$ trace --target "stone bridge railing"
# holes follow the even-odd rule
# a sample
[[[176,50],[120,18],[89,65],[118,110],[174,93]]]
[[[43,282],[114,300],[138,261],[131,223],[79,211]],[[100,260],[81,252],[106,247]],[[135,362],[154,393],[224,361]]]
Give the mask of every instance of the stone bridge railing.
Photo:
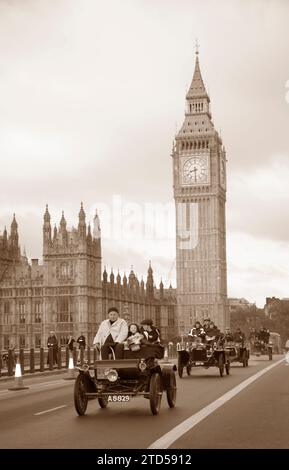
[[[0,377],[7,376],[13,376],[14,374],[16,362],[19,361],[23,375],[29,373],[42,372],[57,369],[67,369],[69,364],[70,357],[73,357],[74,365],[82,364],[85,359],[91,366],[98,357],[97,349],[89,347],[85,349],[81,348],[80,350],[75,348],[71,352],[68,347],[59,347],[54,352],[52,348],[22,349],[3,351],[0,354]],[[175,358],[177,349],[176,344],[169,343],[171,344],[166,345],[166,354],[168,358]]]

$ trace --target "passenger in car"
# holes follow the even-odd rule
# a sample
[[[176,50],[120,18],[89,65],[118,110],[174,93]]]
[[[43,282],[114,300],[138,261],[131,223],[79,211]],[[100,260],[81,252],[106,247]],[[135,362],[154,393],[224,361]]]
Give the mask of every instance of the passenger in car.
[[[142,340],[144,339],[144,335],[140,333],[140,329],[138,325],[136,323],[132,323],[129,325],[128,332],[128,336],[126,340],[123,344],[124,344],[124,350],[139,351],[141,347]]]
[[[141,322],[142,327],[142,331],[140,332],[144,335],[144,339],[149,343],[154,344],[158,344],[161,342],[160,337],[160,333],[158,329],[154,326],[153,325],[153,321],[150,319],[146,319]]]

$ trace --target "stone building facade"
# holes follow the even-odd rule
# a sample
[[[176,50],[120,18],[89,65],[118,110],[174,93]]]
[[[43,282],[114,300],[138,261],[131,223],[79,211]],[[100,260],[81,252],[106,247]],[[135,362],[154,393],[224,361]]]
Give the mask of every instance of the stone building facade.
[[[176,336],[176,306],[175,289],[165,289],[161,281],[159,289],[155,287],[152,268],[149,264],[146,282],[138,280],[132,269],[128,278],[112,272],[108,275],[105,268],[102,273],[101,234],[99,219],[96,213],[93,229],[86,222],[86,216],[82,204],[78,218],[78,227],[69,230],[63,213],[59,226],[52,229],[51,218],[47,207],[44,215],[43,228],[43,262],[40,264],[38,259],[31,259],[30,263],[25,254],[21,256],[18,233],[18,226],[14,215],[9,236],[6,229],[0,237],[0,349],[6,349],[13,344],[17,347],[25,348],[45,346],[50,330],[54,330],[61,344],[65,344],[67,338],[70,333],[76,338],[82,331],[90,344],[101,321],[106,317],[107,309],[111,306],[118,306],[122,316],[129,321],[139,322],[146,317],[150,317],[161,330],[163,339],[168,340]]]

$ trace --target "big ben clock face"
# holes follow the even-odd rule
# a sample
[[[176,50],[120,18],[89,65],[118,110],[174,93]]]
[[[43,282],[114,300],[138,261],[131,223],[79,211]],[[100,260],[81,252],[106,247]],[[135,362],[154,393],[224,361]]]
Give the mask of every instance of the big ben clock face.
[[[198,155],[191,157],[184,160],[182,171],[182,180],[183,184],[188,185],[198,185],[209,184],[210,179],[209,176],[209,163],[208,156],[206,155],[197,156]]]

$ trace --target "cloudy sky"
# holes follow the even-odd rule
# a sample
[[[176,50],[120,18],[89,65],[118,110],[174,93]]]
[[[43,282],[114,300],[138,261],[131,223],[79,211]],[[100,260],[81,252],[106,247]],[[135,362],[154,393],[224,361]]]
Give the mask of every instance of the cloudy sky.
[[[84,203],[88,219],[92,220],[95,208],[99,207],[103,230],[103,261],[109,267],[129,271],[132,264],[138,275],[146,274],[148,260],[152,259],[157,281],[175,284],[172,173],[170,153],[173,139],[183,120],[186,94],[194,70],[194,45],[196,36],[200,44],[200,63],[203,77],[210,95],[214,125],[221,132],[228,156],[227,242],[229,296],[244,297],[262,306],[267,296],[289,297],[289,188],[289,53],[289,3],[285,0],[200,0],[0,0],[0,230],[10,224],[13,211],[17,216],[22,246],[26,247],[28,257],[42,257],[42,215],[48,202],[53,222],[58,224],[63,208],[69,225],[76,225],[80,202]]]

